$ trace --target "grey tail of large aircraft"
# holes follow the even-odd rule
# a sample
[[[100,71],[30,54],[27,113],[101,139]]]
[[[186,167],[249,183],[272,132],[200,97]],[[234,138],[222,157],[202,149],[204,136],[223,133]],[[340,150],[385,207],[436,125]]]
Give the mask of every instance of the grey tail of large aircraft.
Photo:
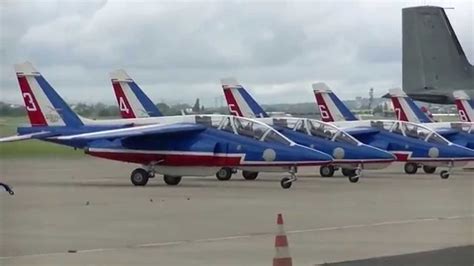
[[[403,88],[408,95],[416,100],[437,103],[454,103],[452,92],[456,90],[464,90],[470,94],[474,88],[474,68],[467,59],[463,49],[449,20],[444,9],[440,7],[428,6],[404,8],[402,11],[403,49]]]

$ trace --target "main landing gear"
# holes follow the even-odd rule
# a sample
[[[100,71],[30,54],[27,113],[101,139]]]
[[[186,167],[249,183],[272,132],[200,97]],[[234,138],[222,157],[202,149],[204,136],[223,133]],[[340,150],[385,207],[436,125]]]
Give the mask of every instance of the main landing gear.
[[[418,164],[414,163],[406,163],[404,167],[404,170],[406,174],[416,174],[416,173],[418,169]]]
[[[217,179],[221,181],[226,181],[231,179],[233,173],[233,169],[226,167],[222,168],[216,173],[216,175]]]
[[[242,172],[242,176],[243,176],[245,180],[255,180],[257,178],[258,174],[258,172],[247,171],[243,170]]]
[[[138,168],[134,170],[133,170],[130,178],[132,183],[136,186],[145,186],[150,178],[154,178],[155,177],[155,173],[152,169],[148,171],[142,168]],[[181,181],[182,177],[178,176],[164,175],[163,178],[164,182],[168,185],[175,186],[173,185],[178,185]]]
[[[287,189],[291,187],[292,183],[297,180],[297,175],[296,177],[297,170],[296,166],[292,166],[289,171],[290,175],[289,177],[283,177],[280,182],[280,184],[283,189]]]
[[[323,177],[330,177],[334,176],[335,171],[335,167],[331,165],[324,165],[320,167],[320,175]]]

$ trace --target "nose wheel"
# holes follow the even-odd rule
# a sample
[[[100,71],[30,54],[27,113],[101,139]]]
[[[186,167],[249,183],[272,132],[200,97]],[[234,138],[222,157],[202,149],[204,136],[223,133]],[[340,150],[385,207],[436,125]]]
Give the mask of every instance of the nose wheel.
[[[451,161],[448,166],[448,169],[446,170],[442,170],[440,173],[440,177],[443,179],[448,179],[450,175],[451,170],[453,166],[453,164]]]
[[[297,173],[297,168],[294,166],[292,166],[289,171],[290,175],[289,177],[283,177],[280,182],[280,184],[283,189],[287,189],[291,187],[293,182],[294,182],[297,180],[296,171]]]

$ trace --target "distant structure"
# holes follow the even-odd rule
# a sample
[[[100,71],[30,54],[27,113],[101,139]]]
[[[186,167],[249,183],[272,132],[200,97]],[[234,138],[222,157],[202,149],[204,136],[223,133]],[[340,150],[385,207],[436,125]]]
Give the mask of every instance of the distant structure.
[[[373,88],[370,88],[369,93],[369,100],[368,109],[372,109],[372,106],[374,98],[373,96],[374,90]]]

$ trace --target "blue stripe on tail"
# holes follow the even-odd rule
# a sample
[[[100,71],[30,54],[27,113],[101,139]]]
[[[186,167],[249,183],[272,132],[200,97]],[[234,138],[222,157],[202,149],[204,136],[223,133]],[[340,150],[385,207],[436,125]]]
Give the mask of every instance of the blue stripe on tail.
[[[66,126],[72,127],[76,127],[83,126],[83,122],[81,120],[77,115],[67,104],[55,90],[51,86],[44,78],[43,76],[35,76],[35,78],[41,88],[53,106],[59,114],[63,120]]]
[[[336,106],[343,116],[346,121],[354,121],[358,120],[354,115],[346,106],[334,93],[331,92],[327,94],[329,95],[329,96]]]
[[[407,97],[408,98],[405,98],[409,106],[416,116],[420,122],[421,123],[428,123],[432,122],[430,118],[418,107],[412,99]]]
[[[135,82],[128,83],[132,91],[136,96],[139,101],[142,105],[150,117],[158,117],[163,116],[159,109],[155,106],[151,100],[141,89]]]
[[[240,93],[245,101],[249,106],[256,117],[269,117],[268,115],[263,109],[252,97],[244,88],[238,88],[239,93]]]

